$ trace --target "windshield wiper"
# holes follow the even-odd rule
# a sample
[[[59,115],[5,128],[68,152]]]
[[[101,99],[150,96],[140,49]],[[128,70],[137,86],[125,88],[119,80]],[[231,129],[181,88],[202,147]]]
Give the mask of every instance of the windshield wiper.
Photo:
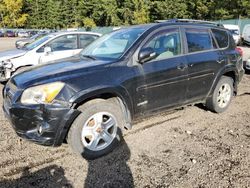
[[[89,55],[82,55],[81,53],[81,57],[87,58],[90,59],[95,60],[97,59],[93,56]]]

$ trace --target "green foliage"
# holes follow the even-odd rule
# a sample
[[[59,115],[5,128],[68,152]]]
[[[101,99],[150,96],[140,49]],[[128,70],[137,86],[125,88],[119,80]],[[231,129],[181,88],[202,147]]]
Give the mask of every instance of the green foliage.
[[[56,29],[74,27],[82,27],[84,26],[90,28],[97,26],[113,26],[137,24],[142,24],[155,21],[156,20],[178,18],[189,18],[196,19],[213,20],[237,18],[250,18],[250,5],[249,0],[225,0],[221,1],[215,0],[0,0],[0,27],[17,27],[40,28],[47,28]]]
[[[22,13],[23,4],[23,0],[2,0],[0,6],[1,21],[1,25],[5,26],[14,27],[20,27],[24,26],[28,16],[28,14],[24,13]]]
[[[89,18],[84,18],[83,21],[84,27],[88,30],[92,30],[90,29],[96,27],[96,25],[93,19]]]
[[[149,16],[149,12],[150,2],[149,2],[145,0],[133,0],[134,8],[133,18],[134,18],[132,22],[134,24],[141,24],[148,23],[150,20]]]
[[[168,19],[179,18],[188,18],[190,17],[190,13],[187,10],[187,3],[186,3],[182,0],[170,0],[166,1],[154,1],[151,3],[151,7],[150,12],[151,21],[158,20]]]

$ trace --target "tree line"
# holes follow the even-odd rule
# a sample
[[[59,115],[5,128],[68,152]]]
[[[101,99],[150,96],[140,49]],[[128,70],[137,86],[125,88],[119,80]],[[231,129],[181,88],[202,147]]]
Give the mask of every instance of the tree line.
[[[157,20],[177,18],[187,18],[194,19],[213,20],[243,18],[250,18],[250,5],[249,0],[0,0],[0,27],[43,28],[56,29],[76,27],[114,26],[149,23]]]

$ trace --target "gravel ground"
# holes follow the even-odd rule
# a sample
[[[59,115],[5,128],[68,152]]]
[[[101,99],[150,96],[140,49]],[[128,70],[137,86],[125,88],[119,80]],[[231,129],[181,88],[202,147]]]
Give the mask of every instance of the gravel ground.
[[[0,38],[0,51],[7,50],[9,50],[15,48],[15,41],[19,39],[20,38],[8,38],[4,37],[6,38]]]
[[[103,187],[108,188],[139,187],[150,188],[156,187],[160,188],[169,187],[195,187],[199,188],[212,187],[250,187],[250,75],[246,73],[239,87],[239,91],[238,96],[234,98],[230,107],[225,113],[217,114],[208,111],[199,105],[186,107],[186,108],[164,113],[138,122],[134,125],[133,129],[127,132],[121,146],[109,155],[93,161],[86,161],[73,154],[66,144],[57,148],[39,146],[21,139],[17,137],[14,131],[4,117],[1,109],[0,112],[0,124],[1,128],[0,135],[0,187],[54,187],[91,187],[96,188]],[[2,49],[2,39],[0,39],[0,46]],[[250,49],[245,49],[250,55]],[[2,106],[2,98],[0,98],[0,102]]]

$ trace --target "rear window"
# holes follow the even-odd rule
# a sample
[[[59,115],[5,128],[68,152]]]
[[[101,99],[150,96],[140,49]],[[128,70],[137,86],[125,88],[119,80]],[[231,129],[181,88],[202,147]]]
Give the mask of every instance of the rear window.
[[[186,29],[186,35],[188,47],[188,51],[189,53],[203,51],[209,50],[213,49],[213,44],[212,39],[208,30],[206,29],[199,29],[195,28],[197,29]]]
[[[217,42],[220,48],[224,48],[228,47],[229,39],[228,33],[225,31],[217,29],[212,29],[212,31],[216,40],[217,40]]]

